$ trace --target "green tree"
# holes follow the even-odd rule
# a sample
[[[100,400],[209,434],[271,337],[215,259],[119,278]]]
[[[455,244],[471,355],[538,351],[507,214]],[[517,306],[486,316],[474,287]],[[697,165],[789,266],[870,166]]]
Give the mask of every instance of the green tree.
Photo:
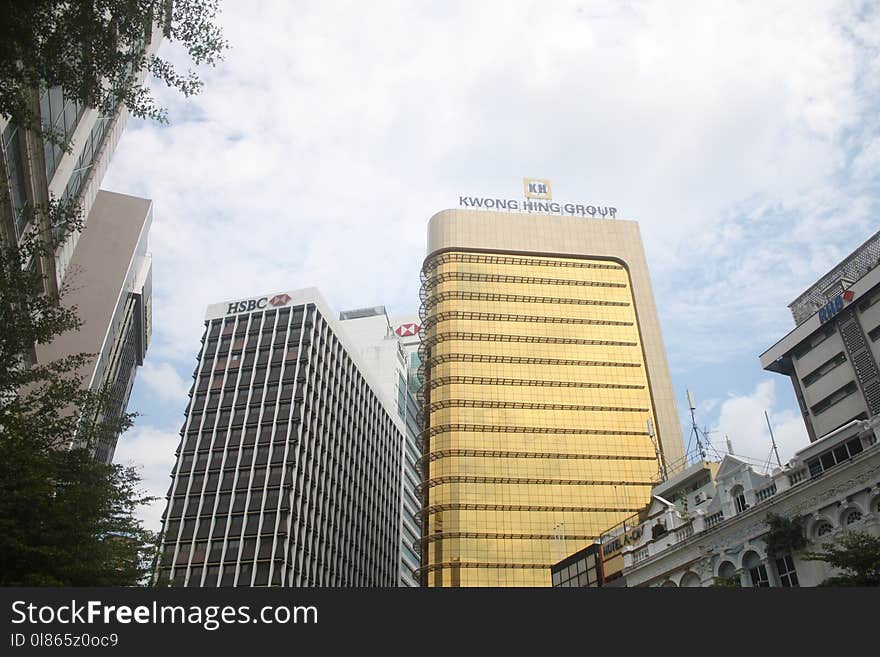
[[[42,128],[34,91],[41,87],[61,86],[67,96],[109,114],[122,103],[137,117],[167,121],[167,110],[157,105],[146,86],[137,84],[138,72],[144,70],[186,96],[198,93],[203,83],[192,69],[182,74],[169,60],[145,53],[155,24],[161,26],[166,40],[182,45],[194,65],[215,65],[228,45],[214,21],[219,0],[0,0],[0,114],[22,127],[41,134],[44,139],[63,146],[63,135]]]
[[[737,576],[717,576],[713,578],[713,582],[709,587],[724,588],[742,588],[741,579]]]
[[[823,561],[843,572],[839,575],[825,580],[821,586],[880,586],[880,538],[863,532],[848,532],[829,544],[825,544],[820,551],[809,551],[802,556],[805,560]]]
[[[93,444],[131,425],[132,415],[105,421],[108,391],[92,392],[84,388],[79,369],[89,358],[88,354],[75,354],[49,363],[33,364],[33,345],[47,343],[60,334],[80,327],[75,309],[62,306],[58,298],[43,293],[43,282],[38,268],[31,268],[33,260],[52,255],[60,240],[80,223],[77,212],[55,205],[47,209],[54,223],[61,226],[61,238],[54,238],[52,229],[27,234],[17,246],[0,242],[0,585],[136,585],[147,576],[155,551],[155,536],[134,516],[139,506],[152,500],[139,491],[139,475],[135,469],[101,463],[92,458]]]
[[[773,513],[769,513],[766,518],[769,530],[764,538],[769,556],[777,558],[802,550],[807,543],[801,521],[797,518],[791,518]]]

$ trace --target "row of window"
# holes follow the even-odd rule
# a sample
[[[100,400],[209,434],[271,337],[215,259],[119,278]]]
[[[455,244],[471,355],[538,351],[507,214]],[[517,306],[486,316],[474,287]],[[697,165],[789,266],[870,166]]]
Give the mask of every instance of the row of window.
[[[796,571],[793,559],[790,554],[782,557],[775,559],[775,563],[780,583],[782,587],[798,587],[799,585]],[[767,569],[765,564],[761,563],[748,569],[749,578],[751,586],[755,588],[761,588],[770,587],[770,582]]]
[[[218,516],[213,519],[215,528],[211,531],[211,520],[205,520],[197,524],[195,519],[182,520],[172,519],[167,522],[165,533],[166,538],[169,543],[178,540],[183,542],[196,538],[220,537],[226,534],[227,524],[229,534],[233,536],[264,534],[275,535],[276,512],[274,510],[264,513],[235,514],[230,516]],[[286,535],[285,529],[287,525],[288,513],[284,510],[280,513],[279,528],[279,533]]]
[[[265,490],[261,488],[248,493],[240,492],[235,495],[231,493],[222,493],[218,496],[212,493],[205,494],[201,502],[201,513],[199,513],[200,496],[196,493],[187,498],[180,490],[172,500],[169,514],[170,518],[200,515],[205,516],[226,514],[230,511],[234,512],[244,512],[246,505],[252,510],[262,507],[274,509],[278,504],[281,493],[281,488],[269,488]],[[280,508],[285,508],[289,505],[285,495]],[[217,501],[217,509],[213,508]]]
[[[822,343],[831,336],[836,333],[836,327],[833,322],[818,331],[806,341],[793,350],[792,354],[795,359],[799,360],[805,357],[811,351]]]
[[[814,416],[818,415],[822,413],[843,400],[852,394],[856,392],[858,386],[855,381],[851,381],[846,384],[829,395],[811,407],[811,411]]]
[[[293,311],[291,326],[295,330],[301,325],[305,311],[303,306],[293,307],[287,307],[276,310],[272,309],[258,312],[227,317],[225,321],[218,319],[209,323],[206,332],[207,338],[215,338],[221,335],[226,336],[232,335],[243,336],[248,332],[248,319],[252,320],[250,326],[252,331],[259,329],[261,318],[266,317],[264,330],[273,325],[276,317],[279,329],[286,328],[288,319]],[[310,329],[312,325],[311,316],[306,322],[306,327]],[[310,317],[314,308],[309,307]]]
[[[2,133],[2,145],[4,154],[13,213],[17,233],[16,237],[20,239],[30,219],[30,214],[27,210],[28,204],[27,181],[22,154],[22,132],[17,125],[10,123]]]
[[[836,368],[847,360],[842,350],[830,359],[820,365],[814,370],[805,376],[804,376],[802,380],[804,387],[808,387]]]
[[[51,129],[59,137],[62,144],[67,144],[73,136],[75,130],[86,108],[84,104],[76,101],[65,96],[60,85],[47,89],[41,89],[40,96],[40,111],[41,121],[44,129]],[[64,154],[64,150],[61,145],[53,144],[48,140],[44,140],[44,150],[45,168],[47,181],[51,181]]]
[[[286,441],[287,427],[283,425],[265,425],[260,427],[249,426],[245,428],[243,432],[231,432],[228,437],[228,442],[225,434],[218,435],[213,445],[214,450],[222,449],[226,446],[235,447],[242,445],[266,444],[273,442],[281,442]],[[181,452],[189,452],[194,451],[199,443],[199,430],[195,428],[182,439]],[[201,435],[201,441],[200,450],[207,450],[211,442],[212,435],[210,431],[203,431]]]
[[[271,563],[257,563],[255,569],[252,563],[243,563],[238,566],[237,586],[250,586],[254,575],[253,586],[281,586],[281,562],[276,562],[271,584],[270,579]],[[200,566],[195,566],[190,569],[188,586],[196,587],[202,586],[201,582],[204,573],[205,577],[204,586],[209,587],[220,586],[231,586],[236,585],[236,568],[233,564],[223,567],[218,565],[207,567],[206,571]],[[159,571],[158,586],[183,586],[186,569],[177,571],[172,579],[171,568],[165,568]]]
[[[815,477],[832,468],[846,461],[865,450],[859,438],[853,438],[847,442],[817,456],[807,461],[807,464],[811,477]]]

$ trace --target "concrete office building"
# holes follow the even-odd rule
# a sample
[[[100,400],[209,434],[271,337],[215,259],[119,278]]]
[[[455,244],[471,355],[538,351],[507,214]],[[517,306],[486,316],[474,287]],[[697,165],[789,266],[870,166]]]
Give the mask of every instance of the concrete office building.
[[[810,438],[814,441],[855,419],[866,419],[880,414],[880,282],[880,232],[878,232],[811,286],[789,305],[797,327],[759,357],[764,369],[790,376]]]
[[[76,245],[65,278],[65,285],[69,288],[62,298],[63,305],[77,308],[82,324],[80,330],[63,333],[48,344],[35,346],[38,362],[47,362],[77,353],[93,354],[79,373],[88,388],[94,390],[107,388],[110,396],[109,407],[104,410],[104,418],[118,419],[127,407],[137,366],[142,365],[151,334],[152,314],[152,274],[151,258],[147,251],[147,239],[152,216],[152,204],[150,200],[99,190],[92,208],[90,219]],[[117,435],[108,436],[92,448],[97,459],[110,463],[113,459]]]
[[[76,305],[83,324],[82,335],[64,334],[51,345],[36,345],[30,359],[38,363],[84,351],[99,354],[81,373],[92,391],[109,383],[113,400],[109,413],[117,416],[126,409],[134,374],[134,364],[141,364],[149,338],[150,266],[146,251],[146,238],[150,223],[149,201],[110,194],[98,189],[127,122],[128,110],[122,105],[109,116],[66,97],[63,89],[59,86],[37,90],[40,123],[62,135],[70,152],[0,117],[0,178],[9,192],[0,203],[0,241],[17,245],[27,233],[39,231],[49,235],[48,216],[33,210],[47,207],[51,199],[78,205],[86,229],[72,234],[50,255],[28,265],[43,275],[45,293],[52,294],[69,289],[63,304]],[[110,462],[117,442],[114,435],[93,448],[97,458]],[[146,53],[155,53],[163,36],[161,26],[155,25]],[[144,82],[146,71],[138,73],[137,84]]]
[[[36,228],[33,224],[33,208],[47,206],[50,199],[77,202],[87,225],[103,178],[126,124],[129,112],[123,105],[109,116],[66,97],[62,88],[39,89],[39,114],[42,124],[58,132],[70,148],[69,154],[60,146],[44,141],[37,134],[22,129],[0,115],[0,172],[9,188],[9,203],[0,203],[0,238],[15,244],[29,231]],[[54,257],[32,264],[44,274],[47,292],[55,293],[60,289],[80,235],[73,234],[56,250]],[[147,53],[155,53],[163,36],[160,27],[154,26]],[[147,72],[141,71],[137,77],[137,84],[142,84]]]
[[[422,353],[424,380],[423,584],[427,586],[551,586],[551,566],[560,559],[557,546],[561,536],[571,552],[591,546],[603,530],[645,507],[664,470],[670,473],[685,462],[681,432],[639,229],[636,222],[561,215],[457,209],[439,212],[429,222],[427,257],[423,266]]]
[[[390,320],[383,305],[341,312],[339,317],[345,330],[358,349],[364,365],[372,370],[380,386],[380,390],[406,427],[401,456],[400,564],[399,585],[410,587],[420,586],[415,574],[420,566],[418,517],[421,509],[418,499],[418,490],[421,479],[419,472],[421,458],[420,441],[420,414],[412,377],[417,375],[410,366],[411,356],[419,346],[418,324],[412,321]]]
[[[315,288],[209,305],[203,339],[164,518],[158,583],[188,586],[397,586],[400,574],[401,482],[404,424],[382,390],[383,384],[360,355],[361,350]]]

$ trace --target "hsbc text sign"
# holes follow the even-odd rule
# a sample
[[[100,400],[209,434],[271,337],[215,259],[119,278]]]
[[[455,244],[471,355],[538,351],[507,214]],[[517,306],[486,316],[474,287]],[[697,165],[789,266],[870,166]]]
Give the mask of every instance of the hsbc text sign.
[[[269,297],[268,296],[229,303],[227,309],[226,314],[231,314],[261,310],[270,307],[278,307],[287,305],[292,300],[291,296],[285,293],[282,293]]]

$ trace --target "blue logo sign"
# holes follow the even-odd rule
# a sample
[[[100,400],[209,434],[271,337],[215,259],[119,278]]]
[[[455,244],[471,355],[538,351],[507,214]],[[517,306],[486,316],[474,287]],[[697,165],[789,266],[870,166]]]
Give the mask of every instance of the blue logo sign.
[[[842,310],[844,305],[844,299],[842,294],[839,294],[826,303],[819,311],[819,316],[820,324],[824,323],[832,318]]]

